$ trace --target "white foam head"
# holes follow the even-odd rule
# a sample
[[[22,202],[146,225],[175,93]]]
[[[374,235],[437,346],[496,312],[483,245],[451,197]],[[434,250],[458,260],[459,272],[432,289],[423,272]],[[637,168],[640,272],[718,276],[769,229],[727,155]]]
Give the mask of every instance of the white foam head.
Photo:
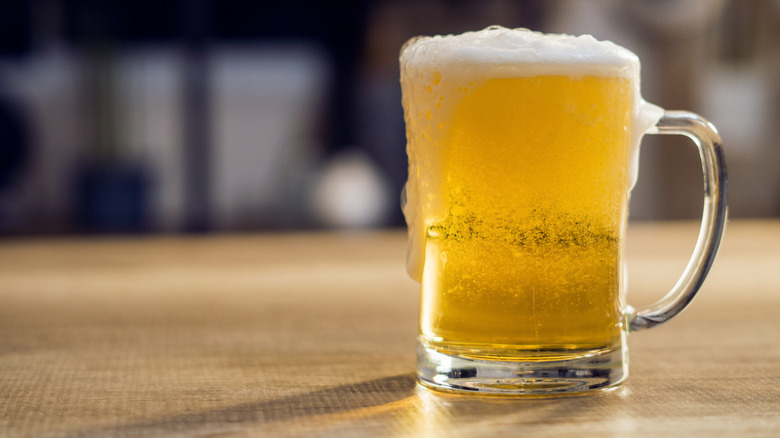
[[[463,33],[459,35],[420,37],[410,40],[403,48],[401,54],[401,64],[408,67],[418,66],[424,68],[456,64],[466,64],[471,66],[500,67],[518,67],[510,70],[515,74],[534,75],[565,67],[567,74],[584,74],[615,75],[634,77],[639,73],[639,59],[634,53],[609,41],[600,41],[589,35],[577,36],[562,34],[545,34],[525,29],[509,29],[498,26],[492,26],[480,31]]]

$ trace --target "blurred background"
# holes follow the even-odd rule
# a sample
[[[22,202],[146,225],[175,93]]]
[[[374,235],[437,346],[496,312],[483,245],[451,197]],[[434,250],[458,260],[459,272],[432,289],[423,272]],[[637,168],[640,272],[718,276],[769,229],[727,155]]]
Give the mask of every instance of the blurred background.
[[[100,233],[163,233],[383,227],[403,226],[398,197],[406,175],[405,137],[399,84],[398,53],[403,42],[414,35],[458,33],[495,24],[552,32],[589,33],[632,49],[643,60],[642,86],[644,98],[669,109],[697,111],[718,126],[724,140],[730,176],[730,214],[732,218],[778,217],[780,206],[780,0],[482,0],[316,1],[162,0],[3,0],[0,4],[0,236]],[[639,183],[632,197],[631,220],[697,219],[701,213],[701,170],[696,149],[685,140],[665,136],[644,139]]]

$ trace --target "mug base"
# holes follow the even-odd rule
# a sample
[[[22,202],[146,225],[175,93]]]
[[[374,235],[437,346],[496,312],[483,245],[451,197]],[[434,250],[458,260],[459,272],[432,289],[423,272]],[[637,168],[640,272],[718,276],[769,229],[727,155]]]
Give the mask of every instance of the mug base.
[[[522,396],[537,396],[568,395],[612,388],[624,381],[628,374],[626,357],[622,345],[612,349],[595,351],[572,357],[571,352],[567,352],[567,358],[559,360],[533,361],[523,362],[484,360],[443,353],[419,343],[418,348],[418,378],[424,386],[434,389],[462,393],[466,392],[487,395]]]

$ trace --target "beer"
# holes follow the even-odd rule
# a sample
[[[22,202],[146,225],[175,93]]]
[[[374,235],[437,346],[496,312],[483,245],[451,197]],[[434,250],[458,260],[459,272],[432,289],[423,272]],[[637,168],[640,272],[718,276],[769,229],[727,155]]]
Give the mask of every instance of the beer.
[[[409,272],[422,283],[420,341],[424,346],[445,353],[481,359],[534,360],[565,356],[570,351],[610,349],[620,343],[623,306],[621,302],[622,238],[626,220],[628,195],[632,180],[633,113],[638,100],[635,57],[581,46],[568,58],[516,59],[502,52],[502,37],[531,32],[491,28],[471,35],[495,37],[492,43],[477,40],[476,47],[452,45],[444,48],[434,39],[411,41],[402,52],[402,81],[410,166],[405,209],[410,235]]]

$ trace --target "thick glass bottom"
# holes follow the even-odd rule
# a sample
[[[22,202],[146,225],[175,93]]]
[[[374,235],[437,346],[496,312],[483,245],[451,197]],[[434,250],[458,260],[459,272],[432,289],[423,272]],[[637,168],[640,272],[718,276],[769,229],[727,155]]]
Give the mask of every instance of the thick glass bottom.
[[[571,394],[607,389],[616,386],[626,378],[628,373],[628,365],[623,341],[613,348],[579,351],[549,351],[539,352],[547,359],[539,361],[539,356],[525,360],[493,360],[477,359],[473,353],[467,357],[461,354],[455,355],[450,352],[444,353],[422,341],[418,345],[418,376],[421,383],[428,387],[446,391],[480,393],[486,395],[497,395],[520,396],[528,395],[543,396]]]

